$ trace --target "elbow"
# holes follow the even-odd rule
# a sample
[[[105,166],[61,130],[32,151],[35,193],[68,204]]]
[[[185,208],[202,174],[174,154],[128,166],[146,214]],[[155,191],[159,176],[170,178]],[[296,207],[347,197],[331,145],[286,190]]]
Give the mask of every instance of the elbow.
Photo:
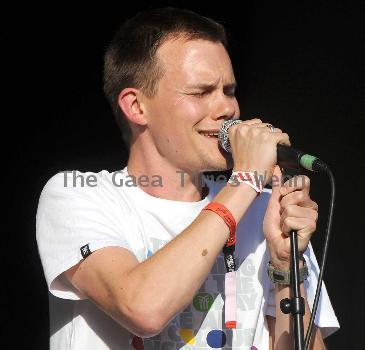
[[[119,323],[125,328],[129,330],[132,333],[142,338],[147,338],[152,337],[160,333],[166,325],[167,323],[161,316],[161,312],[157,312],[152,310],[148,307],[141,307],[140,305],[130,304],[128,305],[120,306],[120,314],[123,315],[122,319]]]
[[[137,332],[133,333],[142,338],[149,338],[159,334],[163,330],[164,326],[162,324],[159,320],[154,318],[154,315],[146,315],[139,318],[139,319],[135,321],[136,327],[136,331]]]

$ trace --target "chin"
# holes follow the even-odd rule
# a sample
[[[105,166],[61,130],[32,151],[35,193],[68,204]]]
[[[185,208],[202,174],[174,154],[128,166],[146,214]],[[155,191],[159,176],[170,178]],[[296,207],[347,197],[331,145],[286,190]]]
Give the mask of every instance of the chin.
[[[226,152],[222,149],[216,145],[215,147],[200,149],[197,153],[199,154],[200,166],[199,165],[200,172],[221,171],[225,171],[229,169],[233,168],[233,162],[232,155]]]
[[[213,159],[209,162],[206,162],[203,170],[202,171],[206,172],[206,171],[210,172],[211,171],[225,171],[233,168],[233,161],[231,156],[227,154],[227,157],[218,157],[217,159]]]

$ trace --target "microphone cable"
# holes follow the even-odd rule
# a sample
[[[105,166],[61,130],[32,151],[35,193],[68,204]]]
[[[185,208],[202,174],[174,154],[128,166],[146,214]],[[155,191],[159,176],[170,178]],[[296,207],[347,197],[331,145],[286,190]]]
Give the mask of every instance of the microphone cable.
[[[320,267],[319,277],[314,300],[312,308],[311,316],[308,327],[305,339],[305,345],[304,349],[308,350],[311,337],[313,330],[314,321],[318,306],[322,285],[324,271],[327,257],[330,238],[333,221],[334,206],[335,200],[336,191],[335,186],[335,179],[333,174],[330,168],[326,164],[322,163],[321,172],[325,173],[328,177],[330,181],[330,203],[328,216],[327,220],[327,224],[326,233],[322,255],[322,259]]]

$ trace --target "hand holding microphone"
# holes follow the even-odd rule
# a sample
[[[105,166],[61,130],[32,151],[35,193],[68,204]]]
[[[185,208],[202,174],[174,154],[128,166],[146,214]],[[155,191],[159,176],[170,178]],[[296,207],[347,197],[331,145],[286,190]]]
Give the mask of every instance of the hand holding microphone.
[[[260,119],[256,119],[244,121],[236,119],[237,120],[229,120],[224,122],[221,128],[218,136],[220,146],[226,151],[232,154],[234,162],[234,169],[236,166],[246,166],[253,171],[263,172],[268,171],[271,177],[273,167],[276,163],[281,167],[289,169],[299,170],[304,169],[317,172],[329,172],[328,165],[316,157],[290,147],[289,136],[278,128],[274,128],[271,124],[263,123]]]
[[[290,146],[290,142],[288,134],[284,133],[278,128],[273,128],[269,123],[264,123],[259,119],[246,120],[248,121],[235,120],[231,120],[224,122],[218,136],[220,145],[228,152],[232,153],[234,164],[234,170],[240,171],[255,172],[259,175],[264,175],[267,182],[271,176],[274,168],[277,162],[277,152],[276,145],[280,143]]]
[[[280,178],[282,174],[279,168],[274,166],[278,163],[299,167],[307,164],[301,158],[310,157],[314,159],[311,165],[319,168],[326,165],[318,159],[290,147],[289,136],[277,128],[258,119],[244,121],[238,120],[231,120],[224,122],[219,133],[219,142],[222,148],[231,153],[234,161],[234,171],[242,172],[256,172],[264,178],[266,183],[275,171],[275,175]],[[263,228],[268,243],[271,259],[278,268],[288,268],[290,253],[290,244],[287,235],[292,230],[298,230],[299,246],[299,253],[304,252],[316,227],[318,205],[312,201],[309,195],[309,181],[308,177],[302,177],[302,181],[294,182],[294,186],[287,182],[274,188],[265,215]]]

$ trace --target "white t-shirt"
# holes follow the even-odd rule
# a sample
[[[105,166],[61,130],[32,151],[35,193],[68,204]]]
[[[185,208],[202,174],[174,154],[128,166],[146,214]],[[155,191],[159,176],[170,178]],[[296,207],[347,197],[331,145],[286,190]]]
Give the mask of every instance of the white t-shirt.
[[[187,308],[176,316],[160,334],[151,338],[139,338],[124,329],[60,277],[62,273],[82,260],[81,248],[88,249],[92,252],[103,247],[114,246],[124,247],[134,253],[140,263],[144,261],[181,232],[195,219],[204,206],[209,203],[224,184],[207,181],[210,191],[207,197],[197,202],[182,202],[163,199],[151,196],[134,184],[126,169],[112,173],[104,170],[98,173],[60,173],[51,178],[42,191],[37,214],[37,241],[46,279],[50,292],[50,344],[52,350],[157,349],[167,350],[172,349],[269,349],[269,336],[265,315],[275,316],[274,288],[267,276],[266,266],[269,258],[262,230],[262,223],[270,193],[266,190],[256,198],[237,227],[237,241],[235,255],[237,259],[237,329],[226,329],[224,325],[224,284],[225,268],[222,254],[219,255],[208,277]],[[323,336],[327,336],[340,327],[323,284],[315,324],[320,327]],[[310,274],[305,284],[309,305],[313,303],[318,273],[318,264],[310,245],[305,254]],[[155,177],[155,183],[160,186],[161,180]],[[85,181],[89,175],[89,186]]]

